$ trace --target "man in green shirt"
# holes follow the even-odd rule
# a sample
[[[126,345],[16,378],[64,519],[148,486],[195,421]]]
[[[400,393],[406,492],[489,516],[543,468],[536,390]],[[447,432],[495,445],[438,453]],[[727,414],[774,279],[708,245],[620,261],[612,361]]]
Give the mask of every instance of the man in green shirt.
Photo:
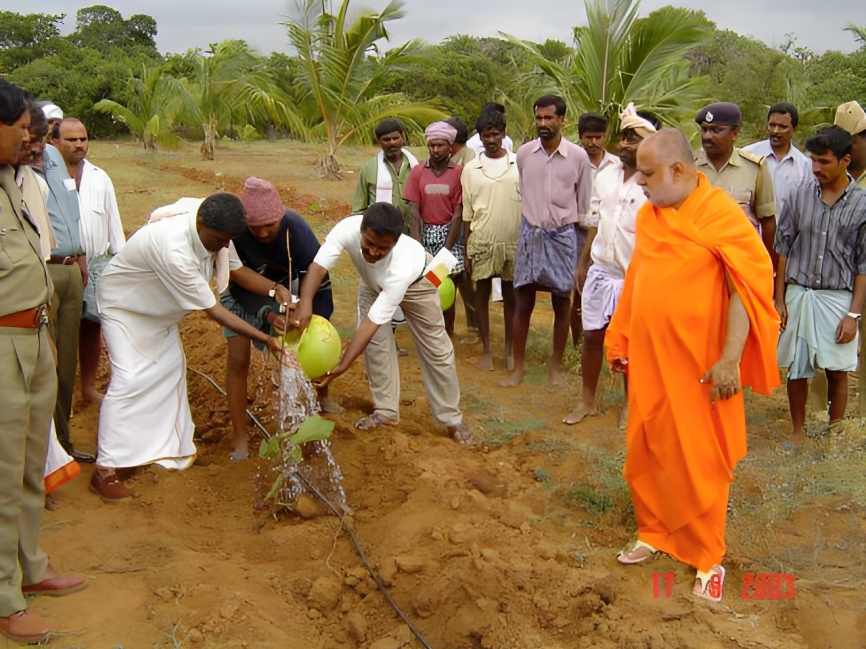
[[[409,234],[409,219],[408,206],[402,197],[404,187],[412,167],[418,164],[418,160],[405,147],[404,127],[400,121],[389,117],[377,125],[374,132],[381,149],[378,155],[365,162],[360,168],[358,182],[351,206],[353,213],[362,213],[375,202],[387,202],[398,208],[404,216],[404,232]]]

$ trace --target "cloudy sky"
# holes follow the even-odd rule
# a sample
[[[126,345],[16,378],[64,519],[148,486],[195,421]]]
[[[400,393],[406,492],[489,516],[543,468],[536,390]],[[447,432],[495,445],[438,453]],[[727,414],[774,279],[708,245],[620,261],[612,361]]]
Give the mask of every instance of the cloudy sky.
[[[154,17],[158,24],[157,44],[161,52],[182,52],[191,47],[202,47],[229,38],[245,40],[261,53],[287,50],[285,30],[280,24],[294,7],[294,0],[115,0],[95,0],[80,2],[65,0],[30,0],[21,4],[20,12],[66,13],[65,31],[74,29],[74,16],[77,10],[101,2],[117,9],[126,17],[134,13],[145,13]],[[446,36],[459,33],[481,36],[494,36],[500,31],[536,41],[554,37],[570,43],[570,26],[586,23],[583,1],[574,0],[406,0],[407,16],[391,26],[392,42],[398,43],[418,36],[434,44]],[[676,4],[703,10],[719,27],[754,36],[774,46],[784,41],[787,33],[795,33],[798,43],[820,53],[828,49],[853,50],[857,46],[853,36],[842,30],[849,22],[866,26],[866,3],[862,0],[838,0],[826,3],[808,0],[721,0],[714,5],[696,0],[643,0],[643,14],[668,4]],[[381,9],[389,0],[354,0],[357,5]],[[11,10],[12,3],[4,3]]]

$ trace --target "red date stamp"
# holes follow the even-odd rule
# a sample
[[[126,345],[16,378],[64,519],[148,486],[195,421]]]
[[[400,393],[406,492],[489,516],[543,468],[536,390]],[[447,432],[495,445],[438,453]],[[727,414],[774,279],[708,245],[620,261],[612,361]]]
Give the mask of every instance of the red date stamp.
[[[672,598],[675,574],[672,572],[659,573],[657,572],[652,574],[653,588],[653,599],[659,599],[663,586],[664,598]]]
[[[742,576],[742,583],[741,598],[753,600],[768,600],[795,599],[795,579],[792,574],[778,573],[760,573],[744,572]]]

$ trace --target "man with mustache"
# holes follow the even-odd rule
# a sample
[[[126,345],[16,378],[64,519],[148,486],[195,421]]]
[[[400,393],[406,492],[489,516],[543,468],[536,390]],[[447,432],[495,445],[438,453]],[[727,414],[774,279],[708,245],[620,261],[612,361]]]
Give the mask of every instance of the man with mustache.
[[[398,119],[386,118],[378,123],[373,132],[381,149],[377,156],[365,162],[360,168],[358,181],[351,206],[352,212],[356,214],[362,213],[376,202],[390,203],[399,209],[404,219],[404,233],[410,233],[410,218],[408,204],[402,197],[411,169],[417,165],[418,161],[408,149],[404,148],[405,140],[404,127]],[[392,322],[392,332],[397,326],[406,322],[402,311],[399,307],[395,310]],[[395,339],[395,345],[400,356],[406,356],[406,350],[397,346]]]
[[[866,193],[848,172],[852,145],[851,135],[838,125],[821,129],[805,141],[812,161],[813,181],[801,185],[780,215],[775,245],[779,258],[776,280],[776,306],[780,314],[782,331],[778,345],[778,365],[789,369],[787,388],[793,427],[792,448],[800,447],[805,441],[805,418],[808,393],[808,379],[814,376],[817,368],[824,368],[828,385],[829,422],[831,426],[845,417],[848,393],[848,373],[856,368],[858,327],[866,300]]]
[[[583,345],[581,357],[582,392],[580,404],[562,421],[569,425],[580,423],[585,417],[598,415],[596,393],[602,364],[605,332],[616,307],[634,246],[636,214],[646,200],[641,188],[635,181],[637,148],[642,141],[656,132],[656,124],[638,113],[631,102],[620,116],[621,126],[619,149],[619,161],[599,170],[594,180],[587,239],[578,272],[578,282],[582,303]],[[625,430],[628,409],[626,404],[620,412],[619,428]],[[627,399],[628,385],[624,375],[624,388]]]
[[[742,151],[748,152],[764,159],[772,174],[775,193],[776,211],[780,214],[790,195],[800,183],[811,181],[811,160],[791,143],[798,126],[799,118],[797,108],[789,103],[782,102],[771,105],[767,114],[769,138],[743,147]]]
[[[95,383],[102,346],[102,339],[96,303],[96,289],[100,275],[111,258],[119,252],[125,242],[125,238],[113,185],[106,172],[86,159],[89,149],[88,133],[84,124],[75,117],[66,117],[59,124],[56,145],[64,161],[68,174],[74,181],[78,192],[81,217],[80,224],[80,234],[87,262],[88,280],[84,288],[84,310],[80,324],[79,343],[80,391],[83,402],[101,402],[103,396],[97,391]]]
[[[356,421],[355,428],[365,430],[399,424],[400,387],[399,368],[392,330],[388,326],[397,307],[402,307],[417,349],[422,378],[430,407],[438,423],[446,427],[452,438],[459,443],[472,444],[473,440],[459,408],[460,391],[452,343],[446,332],[437,289],[424,276],[427,256],[421,243],[404,234],[402,217],[398,209],[389,203],[379,202],[366,209],[363,215],[352,215],[342,220],[330,231],[305,276],[292,324],[302,332],[309,324],[313,311],[313,300],[328,271],[345,251],[361,277],[358,286],[358,326],[336,367],[313,383],[321,389],[346,371],[363,352],[367,378],[374,405],[373,413]]]
[[[602,115],[597,113],[588,112],[582,114],[578,120],[578,132],[580,144],[589,156],[593,179],[603,167],[617,162],[617,158],[603,147],[607,137],[608,120]]]
[[[576,287],[576,271],[586,233],[592,182],[588,155],[583,149],[565,139],[560,132],[565,120],[566,104],[561,97],[546,95],[535,101],[534,112],[539,138],[522,146],[517,155],[517,165],[520,173],[523,217],[514,270],[515,313],[512,351],[514,360],[513,374],[500,385],[507,387],[517,386],[523,381],[525,353],[530,321],[538,291],[550,292],[554,315],[553,338],[553,352],[549,368],[549,377],[552,384],[565,381],[560,367],[568,334],[572,296]]]
[[[721,102],[708,105],[696,113],[695,122],[700,126],[702,147],[695,155],[698,170],[706,175],[712,185],[724,190],[738,202],[751,223],[761,235],[766,249],[775,263],[773,245],[776,227],[775,191],[771,171],[766,161],[753,154],[737,148],[734,144],[739,134],[742,117],[739,107],[732,103]]]

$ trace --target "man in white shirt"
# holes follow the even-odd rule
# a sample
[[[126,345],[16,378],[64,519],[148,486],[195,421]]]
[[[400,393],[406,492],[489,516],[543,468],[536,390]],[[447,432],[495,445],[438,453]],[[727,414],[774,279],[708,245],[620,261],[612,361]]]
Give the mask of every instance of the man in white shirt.
[[[470,148],[475,153],[476,157],[482,155],[485,151],[485,145],[482,141],[480,132],[477,132],[466,141],[466,147]],[[502,104],[494,102],[489,102],[482,107],[482,114],[487,111],[495,111],[505,116],[505,108]],[[513,140],[507,134],[502,137],[502,148],[509,152],[513,152]]]
[[[214,273],[214,256],[246,230],[245,212],[238,197],[222,192],[204,199],[195,213],[183,213],[150,223],[135,233],[102,273],[98,293],[98,308],[113,373],[100,411],[97,464],[89,488],[107,503],[126,501],[133,495],[114,470],[156,463],[171,470],[188,468],[195,460],[194,431],[186,390],[186,365],[178,330],[179,321],[192,310],[203,310],[217,323],[238,334],[265,344],[276,354],[283,354],[280,341],[263,333],[220,305],[208,284]]]
[[[98,279],[111,257],[117,254],[125,242],[125,235],[122,226],[113,185],[105,171],[86,160],[89,149],[88,133],[84,124],[74,117],[66,117],[59,124],[58,137],[55,141],[70,177],[74,180],[79,199],[80,217],[79,226],[81,241],[87,260],[88,280],[84,288],[84,308],[79,334],[80,391],[83,402],[101,402],[102,396],[96,389],[95,383],[102,346],[102,340],[96,301]]]
[[[798,125],[798,112],[796,107],[789,103],[782,102],[772,105],[769,109],[767,118],[769,135],[768,139],[754,143],[742,148],[746,151],[764,158],[773,176],[776,205],[776,214],[781,214],[790,199],[792,193],[803,181],[812,182],[811,160],[791,143]]]
[[[321,388],[346,371],[363,351],[365,358],[365,367],[375,408],[374,413],[355,422],[355,428],[366,430],[385,425],[396,426],[399,420],[400,382],[397,352],[389,324],[396,308],[401,306],[418,351],[421,372],[430,405],[436,420],[446,427],[455,441],[466,444],[473,442],[471,433],[464,424],[459,408],[460,392],[452,343],[446,332],[437,289],[424,277],[427,256],[420,242],[403,235],[403,220],[401,212],[391,204],[378,202],[366,209],[363,215],[349,216],[336,225],[327,236],[304,278],[293,324],[303,331],[309,323],[313,310],[313,298],[326,274],[345,250],[361,276],[358,293],[358,328],[336,367],[315,383]]]
[[[656,132],[655,125],[637,113],[631,102],[621,116],[620,151],[618,160],[600,170],[594,180],[589,221],[589,232],[584,253],[578,271],[578,284],[581,290],[583,337],[581,361],[582,383],[582,397],[580,403],[563,421],[567,424],[577,424],[587,417],[598,415],[596,395],[603,358],[605,333],[620,296],[635,242],[635,225],[637,212],[647,199],[635,180],[637,148],[643,140]],[[627,406],[623,406],[620,414],[619,427],[624,430],[627,420]],[[624,384],[627,395],[627,383],[624,376]]]

